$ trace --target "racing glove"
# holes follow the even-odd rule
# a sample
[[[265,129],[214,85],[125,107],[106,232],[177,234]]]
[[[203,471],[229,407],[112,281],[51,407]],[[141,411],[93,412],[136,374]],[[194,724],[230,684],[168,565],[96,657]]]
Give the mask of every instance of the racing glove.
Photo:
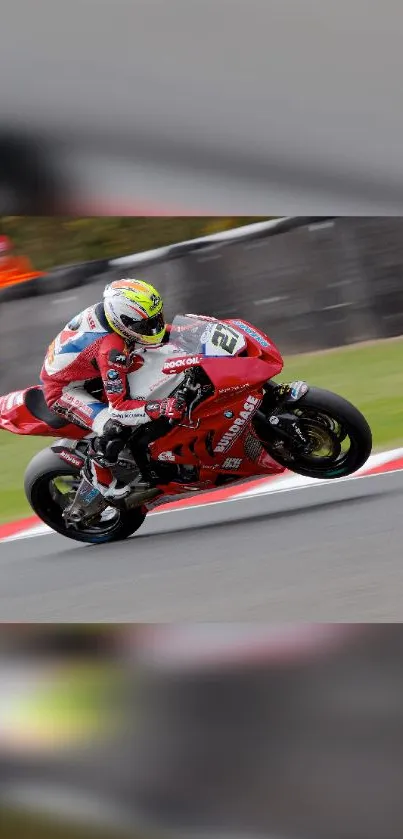
[[[171,420],[178,420],[182,419],[186,411],[186,402],[184,398],[180,396],[176,396],[172,397],[169,397],[160,401],[148,402],[145,406],[145,410],[149,417],[153,420],[164,418]]]

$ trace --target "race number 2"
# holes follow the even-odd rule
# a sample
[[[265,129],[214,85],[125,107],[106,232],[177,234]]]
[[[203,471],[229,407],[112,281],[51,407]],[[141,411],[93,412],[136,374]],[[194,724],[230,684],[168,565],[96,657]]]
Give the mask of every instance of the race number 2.
[[[232,355],[237,347],[240,337],[239,333],[228,326],[223,324],[218,324],[211,336],[211,342],[215,347],[219,347],[227,353]]]
[[[231,329],[221,324],[219,324],[214,331],[211,338],[212,344],[215,346],[219,346],[226,352],[232,354],[236,346],[238,335]]]
[[[235,329],[225,323],[219,322],[208,327],[201,337],[202,345],[204,342],[204,351],[206,356],[216,356],[235,355],[242,351],[246,345],[245,337]]]

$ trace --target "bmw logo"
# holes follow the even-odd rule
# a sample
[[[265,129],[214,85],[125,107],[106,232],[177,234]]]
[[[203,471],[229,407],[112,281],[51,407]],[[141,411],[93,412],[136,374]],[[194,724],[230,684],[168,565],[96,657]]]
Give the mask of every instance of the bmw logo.
[[[232,418],[234,415],[232,411],[225,411],[224,414],[225,417],[228,418]]]
[[[117,379],[119,377],[119,373],[115,370],[109,370],[107,374],[108,379],[112,381]]]

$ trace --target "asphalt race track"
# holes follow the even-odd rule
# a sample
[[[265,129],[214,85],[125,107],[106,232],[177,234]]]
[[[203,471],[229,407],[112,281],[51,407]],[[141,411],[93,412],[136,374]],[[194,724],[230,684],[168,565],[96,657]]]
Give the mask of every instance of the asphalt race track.
[[[0,544],[0,621],[104,621],[259,620],[395,621],[402,619],[403,604],[403,472],[387,474],[287,491],[157,515],[149,518],[138,535],[120,544],[100,547],[82,546],[55,534]]]

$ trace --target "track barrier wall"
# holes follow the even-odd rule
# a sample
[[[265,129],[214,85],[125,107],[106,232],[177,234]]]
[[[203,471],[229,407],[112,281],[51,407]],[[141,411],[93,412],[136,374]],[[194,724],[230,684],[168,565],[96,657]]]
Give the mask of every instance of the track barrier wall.
[[[197,312],[226,318],[240,316],[266,331],[286,354],[319,350],[403,334],[403,218],[317,218],[305,217],[263,222],[147,252],[113,259],[60,267],[35,281],[35,296],[22,296],[24,283],[14,288],[19,299],[10,299],[10,288],[0,294],[0,347],[3,361],[0,374],[0,391],[35,383],[47,345],[72,315],[99,299],[106,281],[133,274],[150,281],[160,289],[166,301],[165,310],[168,319],[178,312]]]

